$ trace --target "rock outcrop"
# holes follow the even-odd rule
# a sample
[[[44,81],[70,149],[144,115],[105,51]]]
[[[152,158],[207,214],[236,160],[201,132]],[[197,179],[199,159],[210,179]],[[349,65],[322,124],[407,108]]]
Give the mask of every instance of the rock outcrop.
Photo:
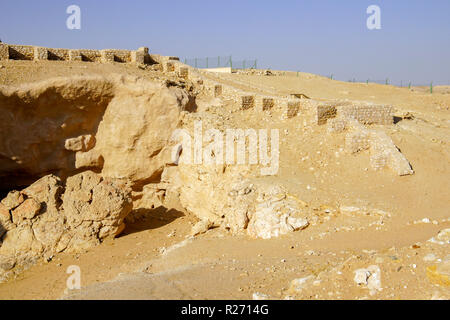
[[[267,239],[298,230],[306,228],[309,224],[307,215],[304,209],[304,203],[292,196],[280,185],[273,185],[253,175],[252,170],[232,166],[228,167],[220,166],[196,166],[179,164],[176,171],[168,167],[171,172],[169,179],[175,182],[168,185],[168,192],[178,194],[182,206],[189,212],[195,215],[202,221],[212,226],[220,226],[228,230],[233,234],[245,233],[252,237]]]
[[[49,257],[58,252],[78,252],[95,245],[109,237],[113,237],[120,233],[124,227],[123,221],[132,209],[131,188],[126,182],[117,179],[103,178],[99,175],[91,171],[86,171],[68,178],[65,185],[55,175],[47,175],[22,191],[13,191],[3,200],[0,206],[0,223],[4,231],[0,251],[0,268],[6,271],[16,264],[27,264],[42,256]]]
[[[331,119],[328,123],[328,132],[330,133],[348,131],[345,136],[345,150],[351,154],[355,154],[365,150],[369,150],[371,167],[375,170],[379,170],[388,167],[399,176],[410,175],[414,174],[414,171],[406,158],[400,151],[389,136],[383,131],[372,129],[368,129],[354,119],[340,118]]]
[[[63,179],[75,173],[80,168],[101,171],[104,177],[127,178],[138,184],[153,180],[160,175],[165,163],[171,156],[167,153],[169,137],[178,125],[183,112],[192,101],[186,90],[162,81],[150,81],[137,78],[114,75],[107,78],[90,76],[84,77],[56,78],[42,82],[15,87],[0,86],[0,192],[25,187],[40,178],[50,173],[55,174]]]

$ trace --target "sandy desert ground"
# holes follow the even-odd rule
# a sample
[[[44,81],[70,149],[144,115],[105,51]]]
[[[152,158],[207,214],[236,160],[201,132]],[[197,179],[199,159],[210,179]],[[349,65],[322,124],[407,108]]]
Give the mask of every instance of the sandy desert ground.
[[[280,186],[300,207],[301,216],[309,221],[306,227],[268,239],[252,236],[245,230],[230,231],[223,224],[212,221],[202,229],[205,214],[197,214],[198,208],[210,208],[224,201],[218,194],[228,192],[227,185],[236,182],[229,177],[216,176],[226,184],[219,189],[207,182],[187,180],[191,189],[180,192],[167,188],[162,199],[143,201],[146,197],[145,184],[156,181],[139,180],[140,186],[133,189],[133,210],[140,213],[133,219],[125,220],[125,230],[114,239],[108,238],[98,245],[38,258],[35,262],[24,267],[16,265],[0,285],[0,299],[325,299],[450,299],[450,269],[450,199],[449,195],[450,159],[450,87],[436,87],[432,95],[424,88],[400,88],[388,85],[340,82],[311,74],[273,71],[268,75],[262,70],[224,74],[208,73],[189,69],[189,80],[180,80],[179,74],[148,66],[138,67],[131,64],[58,61],[8,61],[0,61],[0,83],[5,97],[12,88],[26,88],[59,77],[110,77],[114,75],[126,75],[142,81],[174,81],[183,90],[191,90],[196,98],[195,110],[181,116],[181,125],[192,131],[194,120],[202,120],[205,128],[278,128],[280,133],[279,169],[276,175],[259,177],[257,168],[241,168],[237,180],[248,181],[255,185]],[[225,96],[213,96],[208,88],[209,83],[220,84],[241,92],[282,98],[301,93],[308,97],[298,101],[314,101],[321,105],[365,103],[394,106],[394,124],[367,124],[362,129],[385,133],[411,165],[414,174],[400,175],[388,167],[377,170],[372,169],[370,150],[346,151],[346,140],[351,131],[331,132],[329,124],[317,125],[312,114],[302,110],[294,117],[286,117],[285,105],[275,105],[272,109],[264,111],[257,106],[243,110],[239,104]],[[74,264],[80,267],[82,289],[67,290],[67,267]],[[4,198],[11,189],[22,190],[28,185],[9,183],[12,176],[4,176],[2,186],[12,185],[0,198]],[[106,175],[111,155],[97,173]],[[1,139],[11,139],[10,132],[2,131]],[[26,132],[15,141],[28,138]],[[212,191],[195,193],[196,188]],[[184,169],[188,178],[191,171]]]

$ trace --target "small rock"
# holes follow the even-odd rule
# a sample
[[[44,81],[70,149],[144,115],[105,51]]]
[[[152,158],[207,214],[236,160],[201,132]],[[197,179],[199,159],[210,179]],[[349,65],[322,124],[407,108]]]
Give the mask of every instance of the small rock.
[[[450,243],[450,228],[442,230],[441,230],[436,237],[437,239],[437,240],[446,242]]]
[[[378,291],[382,291],[381,284],[381,273],[380,268],[376,265],[372,265],[367,268],[355,270],[355,274],[354,281],[359,285],[365,285],[370,290],[370,294],[373,295]]]
[[[306,276],[308,277],[300,278],[299,278],[292,280],[290,285],[289,292],[299,293],[300,292],[304,289],[307,283],[315,277],[312,276]]]
[[[253,293],[252,298],[254,300],[268,300],[269,298],[269,296],[265,294],[257,292],[255,293]]]
[[[11,257],[8,257],[0,256],[0,269],[4,271],[8,271],[14,268],[14,267],[16,263],[15,259]]]
[[[213,223],[207,220],[203,220],[201,221],[200,221],[196,224],[193,227],[191,231],[191,236],[196,236],[200,234],[206,233],[207,231],[213,227]]]
[[[436,260],[436,258],[435,254],[431,253],[430,253],[426,255],[425,255],[423,259],[423,261],[430,262],[432,262]]]
[[[12,218],[14,223],[16,224],[26,219],[31,219],[33,218],[40,212],[41,208],[41,203],[40,203],[35,200],[31,198],[30,198],[26,200],[21,204],[21,205],[14,210],[12,212]]]
[[[14,190],[14,191],[9,192],[6,198],[4,198],[1,202],[8,210],[12,210],[14,209],[24,202],[25,200],[24,196],[18,191]]]

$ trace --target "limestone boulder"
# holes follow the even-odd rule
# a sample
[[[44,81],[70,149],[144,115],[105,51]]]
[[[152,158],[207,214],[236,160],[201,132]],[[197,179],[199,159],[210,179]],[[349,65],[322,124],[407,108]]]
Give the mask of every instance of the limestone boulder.
[[[24,190],[20,191],[21,196],[25,199],[19,206],[11,210],[1,203],[0,210],[0,224],[2,228],[2,242],[0,248],[0,265],[8,266],[15,265],[25,265],[43,256],[50,256],[57,252],[79,252],[97,244],[109,237],[114,237],[124,230],[124,219],[132,210],[131,188],[129,182],[110,178],[103,178],[98,174],[91,171],[86,171],[69,177],[64,185],[58,177],[51,175],[45,176]]]
[[[101,154],[104,160],[102,172],[103,176],[122,179],[128,179],[142,186],[151,182],[158,182],[165,165],[170,162],[172,149],[169,142],[173,133],[178,126],[182,113],[189,104],[189,96],[183,89],[172,87],[168,88],[162,84],[139,81],[128,81],[124,80],[115,92],[115,96],[108,106],[100,123],[96,137],[97,141],[94,150]]]
[[[252,237],[267,239],[306,228],[309,224],[307,216],[303,210],[303,203],[292,196],[280,185],[268,183],[255,176],[249,170],[237,167],[209,166],[196,166],[179,164],[179,175],[172,178],[177,182],[181,205],[189,212],[197,216],[201,221],[216,226],[220,226],[228,230],[233,234],[245,233]]]

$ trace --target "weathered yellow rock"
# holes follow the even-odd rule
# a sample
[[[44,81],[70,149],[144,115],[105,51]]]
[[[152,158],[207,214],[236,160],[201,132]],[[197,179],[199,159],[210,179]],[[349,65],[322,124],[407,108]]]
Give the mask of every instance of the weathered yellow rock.
[[[190,98],[184,89],[141,79],[113,75],[107,78],[94,76],[58,78],[21,86],[20,88],[0,86],[0,152],[2,156],[0,160],[0,190],[9,190],[32,183],[50,172],[66,177],[83,167],[101,167],[101,156],[104,160],[103,175],[116,178],[127,178],[137,183],[150,181],[161,174],[166,162],[170,161],[170,150],[169,139],[178,124],[182,113],[190,102]]]
[[[26,200],[25,200],[21,205],[12,211],[12,218],[14,223],[17,224],[26,219],[31,219],[35,217],[39,212],[41,208],[41,203],[40,203],[35,200],[31,198]]]
[[[433,266],[428,266],[426,269],[426,274],[430,282],[440,285],[445,286],[450,286],[450,279],[449,266],[431,265]]]

